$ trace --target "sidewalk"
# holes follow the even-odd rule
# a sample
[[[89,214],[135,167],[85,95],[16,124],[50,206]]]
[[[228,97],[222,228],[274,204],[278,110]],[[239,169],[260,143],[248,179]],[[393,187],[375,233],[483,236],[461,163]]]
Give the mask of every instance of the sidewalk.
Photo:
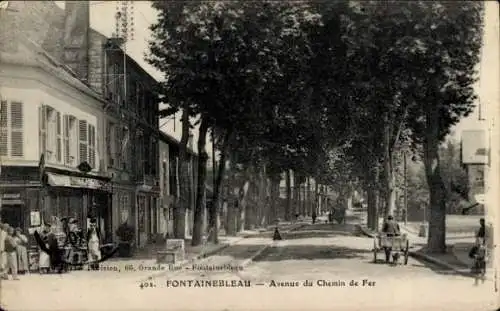
[[[240,233],[236,236],[219,236],[219,244],[205,243],[195,247],[191,246],[189,239],[185,243],[185,256],[184,260],[177,262],[173,265],[163,264],[157,264],[156,259],[156,251],[163,248],[163,246],[154,245],[144,250],[134,257],[128,258],[112,258],[99,264],[101,270],[95,271],[81,270],[72,271],[59,275],[60,274],[41,275],[37,273],[32,273],[21,277],[25,282],[29,280],[47,279],[56,280],[63,276],[66,279],[93,279],[97,280],[110,279],[136,279],[145,278],[156,273],[167,271],[173,267],[177,268],[218,254],[224,251],[234,245],[243,243],[247,240],[254,238],[262,239],[266,241],[272,241],[271,237],[275,226],[270,226],[266,228],[261,228],[250,231],[245,231]],[[288,222],[279,224],[279,228],[284,232],[303,225],[306,223],[292,223]]]

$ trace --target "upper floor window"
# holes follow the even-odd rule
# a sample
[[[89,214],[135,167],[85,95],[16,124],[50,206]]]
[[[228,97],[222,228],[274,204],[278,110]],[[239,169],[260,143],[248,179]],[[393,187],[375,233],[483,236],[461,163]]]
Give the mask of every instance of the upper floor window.
[[[78,132],[77,121],[76,117],[69,115],[65,115],[63,121],[63,133],[64,155],[64,164],[68,166],[75,167],[77,166],[78,152]]]
[[[23,103],[14,101],[10,102],[6,101],[0,101],[0,156],[20,157],[24,157],[24,118]]]
[[[39,112],[39,136],[40,152],[45,154],[45,158],[48,163],[55,163],[75,167],[86,160],[93,169],[96,165],[96,141],[95,126],[90,124],[85,120],[78,120],[75,116],[69,115],[63,115],[53,107],[46,105],[41,105]]]
[[[45,158],[47,162],[61,162],[62,156],[62,146],[61,131],[60,114],[57,110],[50,106],[46,105],[42,105],[39,110],[40,130],[40,147],[41,153],[45,153]]]

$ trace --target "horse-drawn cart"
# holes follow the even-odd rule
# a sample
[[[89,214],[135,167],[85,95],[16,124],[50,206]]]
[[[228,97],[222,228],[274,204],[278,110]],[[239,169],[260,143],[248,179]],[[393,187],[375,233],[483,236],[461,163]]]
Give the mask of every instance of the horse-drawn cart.
[[[390,262],[392,258],[395,265],[399,262],[399,258],[402,257],[404,258],[404,265],[407,265],[408,261],[409,251],[409,242],[406,234],[403,234],[395,236],[389,236],[384,233],[380,233],[374,237],[373,254],[374,252],[374,262],[377,262],[377,254],[382,251],[384,252],[386,262]]]

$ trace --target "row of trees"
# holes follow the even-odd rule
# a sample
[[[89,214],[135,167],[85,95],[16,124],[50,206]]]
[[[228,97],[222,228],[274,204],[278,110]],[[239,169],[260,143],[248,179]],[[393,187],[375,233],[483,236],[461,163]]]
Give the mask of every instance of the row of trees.
[[[170,107],[161,112],[162,117],[182,110],[182,133],[180,157],[180,181],[183,185],[188,179],[186,146],[193,117],[199,124],[199,165],[193,243],[200,243],[208,155],[205,150],[207,133],[214,131],[220,156],[209,219],[213,241],[217,241],[217,213],[223,180],[227,177],[232,188],[230,192],[242,214],[245,210],[245,198],[251,184],[261,188],[264,183],[254,180],[271,180],[271,196],[269,207],[271,217],[282,173],[292,170],[296,185],[305,183],[311,177],[321,184],[334,185],[341,205],[355,186],[361,186],[368,194],[369,226],[377,227],[379,199],[384,201],[383,214],[393,213],[395,208],[396,166],[397,154],[403,151],[422,156],[429,190],[430,216],[429,247],[437,252],[445,250],[445,187],[440,171],[439,146],[451,127],[472,110],[475,97],[473,89],[481,44],[483,7],[479,2],[449,2],[343,1],[327,2],[305,1],[282,2],[274,1],[195,1],[175,2],[153,1],[153,7],[159,12],[159,19],[151,28],[153,35],[147,60],[166,76],[160,91]],[[183,217],[189,195],[182,193],[176,212],[176,236],[183,236]],[[284,217],[292,215],[289,199]],[[264,205],[266,198],[261,189],[260,204]],[[290,183],[290,174],[286,173],[286,184]]]

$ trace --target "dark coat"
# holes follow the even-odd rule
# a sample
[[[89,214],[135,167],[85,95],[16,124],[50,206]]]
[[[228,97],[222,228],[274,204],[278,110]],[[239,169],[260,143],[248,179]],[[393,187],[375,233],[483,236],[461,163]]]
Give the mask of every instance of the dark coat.
[[[400,229],[399,224],[392,220],[388,221],[387,220],[384,224],[383,229],[382,231],[390,235],[396,235],[400,234]]]

